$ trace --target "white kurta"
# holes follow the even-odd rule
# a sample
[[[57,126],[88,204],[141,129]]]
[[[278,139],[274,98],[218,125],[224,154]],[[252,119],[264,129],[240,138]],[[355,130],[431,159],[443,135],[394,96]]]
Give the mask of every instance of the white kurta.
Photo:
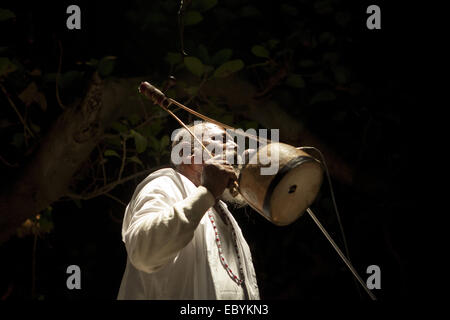
[[[244,273],[244,283],[240,286],[233,281],[221,263],[215,239],[215,232],[206,212],[211,212],[215,219],[226,260],[235,274],[239,274],[238,262],[230,227],[224,224],[218,214],[212,207],[215,202],[213,195],[204,187],[197,187],[188,179],[174,170],[169,168],[156,171],[143,180],[138,186],[125,212],[122,229],[122,239],[125,244],[128,256],[125,270],[117,299],[259,299],[259,292],[250,251],[239,227],[223,202],[220,202],[236,233],[236,239]]]

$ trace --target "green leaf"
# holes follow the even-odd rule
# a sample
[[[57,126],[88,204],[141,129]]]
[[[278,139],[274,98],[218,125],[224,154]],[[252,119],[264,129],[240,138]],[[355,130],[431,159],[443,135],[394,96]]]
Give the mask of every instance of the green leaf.
[[[10,61],[9,58],[5,57],[0,57],[0,76],[2,76],[12,72],[16,70],[17,68],[17,66]]]
[[[198,86],[191,86],[193,87],[189,87],[185,88],[185,91],[191,96],[196,96],[198,92],[199,88]]]
[[[328,44],[329,45],[333,45],[335,42],[335,37],[332,33],[328,32],[324,32],[319,35],[319,39],[318,39],[320,43]]]
[[[128,127],[120,122],[118,121],[112,123],[111,128],[120,133],[124,133],[128,131]]]
[[[138,114],[134,113],[133,113],[128,116],[128,120],[129,120],[132,126],[136,126],[141,120],[141,118]]]
[[[236,60],[232,60],[225,63],[218,67],[214,73],[214,77],[221,78],[226,77],[240,70],[244,67],[244,64],[242,60],[238,59]]]
[[[155,122],[157,121],[153,122],[137,129],[137,131],[147,138],[151,138],[153,136],[157,135],[163,128],[160,122]]]
[[[227,123],[233,123],[234,118],[233,115],[234,114],[228,113],[220,117],[220,121],[226,124]]]
[[[99,60],[97,59],[92,58],[87,62],[85,63],[90,66],[97,67],[99,63]]]
[[[52,231],[54,227],[54,226],[53,222],[45,219],[46,220],[41,220],[39,223],[39,228],[40,232],[44,233],[48,233]]]
[[[231,49],[227,48],[225,49],[219,50],[219,51],[215,53],[211,60],[212,64],[218,66],[228,61],[231,57],[233,52]]]
[[[281,7],[281,13],[292,16],[296,16],[298,13],[298,9],[292,6],[286,4],[282,4]]]
[[[324,14],[322,15],[329,14],[333,11],[333,8],[331,2],[333,1],[329,0],[319,0],[314,3],[314,5],[315,9],[318,14]]]
[[[151,135],[155,136],[161,132],[164,128],[163,124],[161,120],[162,119],[157,119],[151,123],[150,128],[150,133],[147,135],[145,136],[149,136]]]
[[[13,138],[11,144],[18,148],[21,148],[23,145],[25,140],[24,139],[24,134],[22,133],[17,133],[13,135]]]
[[[255,17],[262,16],[262,14],[260,10],[253,6],[246,6],[242,8],[240,12],[240,16],[243,17],[247,18],[250,17]]]
[[[119,154],[114,150],[108,149],[109,150],[105,150],[104,155],[105,157],[109,157],[112,156],[120,158]]]
[[[319,102],[326,102],[335,100],[336,98],[335,94],[331,91],[327,90],[322,90],[324,91],[320,91],[314,95],[312,99],[310,100],[310,104],[312,105]]]
[[[348,69],[342,66],[337,66],[333,68],[333,70],[336,82],[341,85],[348,83],[350,77],[350,73]]]
[[[110,56],[108,56],[101,59],[98,65],[98,70],[99,74],[103,77],[109,76],[113,71],[114,70],[115,62],[116,57]]]
[[[167,16],[160,12],[155,11],[151,11],[146,15],[145,16],[145,25],[156,25],[156,26],[160,25],[166,21],[167,21]]]
[[[315,65],[315,62],[314,61],[309,59],[304,59],[306,60],[302,60],[299,62],[299,66],[303,68],[307,68],[311,67]]]
[[[260,45],[254,45],[251,50],[254,55],[258,57],[270,58],[269,57],[269,53],[267,49]]]
[[[137,156],[132,156],[134,157],[130,157],[126,160],[129,162],[133,162],[138,164],[143,167],[144,167],[143,163],[142,162]]]
[[[33,103],[35,102],[39,103],[42,99],[43,100],[45,101],[45,97],[39,90],[35,82],[33,80],[19,95],[20,100],[28,107],[29,106]]]
[[[272,49],[278,45],[280,41],[277,39],[270,39],[267,43],[270,49]]]
[[[53,230],[53,221],[52,214],[53,208],[50,206],[46,208],[38,215],[36,215],[35,220],[39,229],[39,232],[44,233],[48,233]]]
[[[184,18],[184,25],[187,26],[194,25],[200,23],[203,19],[203,17],[201,13],[197,11],[189,10],[191,11],[187,11]]]
[[[167,62],[171,65],[174,65],[182,62],[183,59],[181,53],[168,52],[166,55],[165,60]]]
[[[302,76],[298,74],[291,74],[286,80],[286,84],[289,86],[296,88],[304,88],[305,86],[305,82]]]
[[[83,78],[83,73],[78,71],[69,71],[60,76],[58,82],[59,87],[64,88],[69,88],[77,85],[78,84],[82,82]]]
[[[139,133],[134,130],[131,130],[130,133],[133,136],[136,147],[138,153],[141,153],[145,151],[148,143],[146,138]]]
[[[112,146],[119,148],[123,147],[122,146],[122,141],[119,135],[115,135],[117,136],[106,137],[105,140],[104,140],[107,145]]]
[[[168,135],[164,135],[161,140],[160,145],[160,149],[162,150],[169,146],[170,140]]]
[[[43,75],[43,79],[42,79],[45,85],[46,84],[47,84],[51,82],[55,82],[57,73],[47,73]]]
[[[160,147],[160,141],[158,140],[153,136],[149,137],[150,148],[155,151],[158,151],[159,153]]]
[[[204,70],[204,67],[202,62],[198,58],[194,57],[185,57],[184,59],[184,63],[187,69],[195,75],[199,77],[203,74]]]
[[[214,71],[214,67],[213,67],[209,65],[204,65],[204,73],[207,74],[213,71]]]
[[[258,128],[258,123],[259,122],[255,121],[244,120],[240,122],[240,127],[246,130],[251,128],[256,129]]]
[[[323,54],[323,60],[332,64],[336,63],[339,59],[340,57],[338,53],[336,52],[328,52]]]
[[[43,233],[48,233],[52,231],[54,227],[54,225],[51,212],[52,212],[52,207],[48,207],[40,214],[40,218],[38,219],[37,220],[39,227],[39,231]]]
[[[336,21],[340,26],[344,27],[348,25],[348,24],[351,20],[351,15],[349,12],[345,11],[344,12],[340,11],[341,12],[337,12],[335,16]]]
[[[4,9],[0,8],[0,22],[8,20],[16,17],[16,15],[11,11],[7,9]]]
[[[30,126],[32,131],[36,133],[39,133],[41,131],[39,126],[35,124],[30,121]]]
[[[198,56],[200,59],[204,64],[208,64],[210,63],[210,59],[208,51],[206,47],[202,44],[200,44],[197,49]]]
[[[206,11],[212,8],[217,5],[218,1],[219,0],[193,0],[192,5],[192,7],[202,12]]]
[[[80,209],[82,208],[82,203],[80,199],[73,199],[73,201],[79,210]]]

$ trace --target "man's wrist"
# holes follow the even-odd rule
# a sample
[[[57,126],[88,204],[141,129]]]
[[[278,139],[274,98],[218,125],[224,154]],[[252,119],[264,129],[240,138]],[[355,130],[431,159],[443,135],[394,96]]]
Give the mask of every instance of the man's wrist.
[[[211,207],[216,202],[216,198],[212,192],[206,187],[204,185],[200,185],[197,189],[203,199],[204,196],[206,202],[207,201],[209,202],[207,203],[212,203]]]
[[[204,188],[213,196],[215,200],[218,198],[211,189],[212,188],[209,188],[204,184],[199,185]]]

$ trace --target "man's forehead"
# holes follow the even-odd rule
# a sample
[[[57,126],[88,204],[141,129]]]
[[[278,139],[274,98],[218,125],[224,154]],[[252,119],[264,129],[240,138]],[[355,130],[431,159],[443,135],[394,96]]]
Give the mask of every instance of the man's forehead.
[[[219,136],[222,136],[225,132],[226,131],[222,128],[214,124],[204,124],[201,129],[204,137],[207,138]]]

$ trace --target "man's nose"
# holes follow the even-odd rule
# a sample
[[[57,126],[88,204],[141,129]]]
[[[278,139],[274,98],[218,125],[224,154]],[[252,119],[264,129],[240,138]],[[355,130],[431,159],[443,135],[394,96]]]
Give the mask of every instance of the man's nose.
[[[238,147],[238,144],[233,141],[235,140],[230,140],[232,139],[226,141],[226,145],[227,149],[233,149]]]

